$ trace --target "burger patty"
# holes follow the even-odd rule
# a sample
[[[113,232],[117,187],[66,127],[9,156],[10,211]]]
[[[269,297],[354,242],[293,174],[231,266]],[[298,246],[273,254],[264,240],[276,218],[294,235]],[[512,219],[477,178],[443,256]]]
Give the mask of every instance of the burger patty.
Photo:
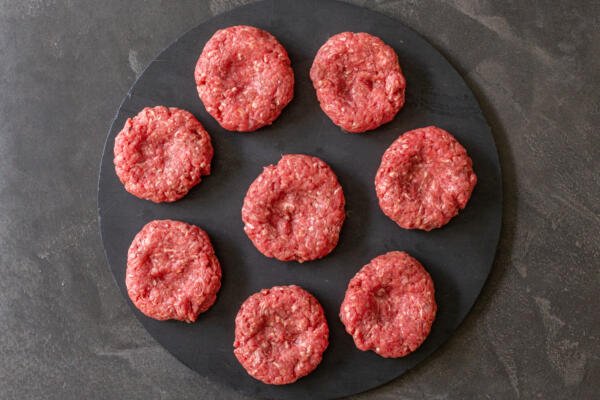
[[[434,287],[431,277],[418,261],[405,252],[393,251],[377,257],[359,271],[350,281],[340,311],[340,317],[348,333],[353,337],[356,347],[364,351],[371,350],[386,358],[394,358],[406,356],[417,349],[428,336],[437,311],[434,293]]]
[[[250,186],[244,199],[242,211],[245,232],[259,251],[266,256],[285,261],[293,260],[301,262],[322,258],[331,252],[337,246],[340,231],[345,218],[345,200],[342,188],[330,167],[323,161],[315,157],[299,154],[289,154],[283,156],[277,164],[266,167]]]
[[[198,94],[208,112],[227,130],[244,132],[253,131],[270,124],[279,116],[283,109],[293,98],[294,76],[290,60],[285,49],[274,36],[263,30],[249,26],[233,26],[217,31],[206,44],[197,62],[195,70],[195,78]]]
[[[136,307],[147,316],[159,320],[173,319],[188,322],[194,322],[199,314],[209,309],[215,301],[221,284],[221,268],[207,233],[198,227],[183,222],[171,220],[154,220],[145,225],[135,237],[128,251],[126,277],[126,285],[129,296]]]
[[[235,331],[234,354],[244,368],[252,377],[268,384],[280,385],[291,383],[313,371],[322,360],[322,355],[328,345],[329,330],[322,307],[312,295],[298,286],[279,286],[263,290],[250,296],[242,305],[235,319]]]
[[[431,126],[407,132],[399,137],[385,152],[375,178],[375,186],[380,207],[385,214],[403,228],[429,230],[445,225],[465,207],[477,182],[477,178],[472,167],[472,161],[463,146],[448,132],[435,126]]]
[[[334,123],[349,132],[358,133],[374,129],[392,120],[404,104],[406,82],[401,70],[396,53],[379,38],[366,33],[344,32],[331,37],[318,51],[310,71],[310,76],[322,109]]]
[[[134,117],[128,119],[115,140],[114,149],[114,162],[116,173],[127,191],[137,197],[158,203],[175,201],[186,195],[190,189],[200,182],[202,176],[210,174],[213,149],[209,135],[197,119],[189,112],[177,108],[157,107],[145,108]]]

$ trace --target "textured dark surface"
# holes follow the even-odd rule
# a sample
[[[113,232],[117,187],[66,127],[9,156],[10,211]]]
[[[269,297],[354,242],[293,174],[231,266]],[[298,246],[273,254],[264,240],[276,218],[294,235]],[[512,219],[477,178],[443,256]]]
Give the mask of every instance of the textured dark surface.
[[[209,233],[223,269],[223,283],[216,304],[194,324],[156,322],[134,311],[148,331],[173,354],[199,373],[250,395],[278,399],[330,399],[361,392],[387,382],[416,365],[450,337],[474,303],[491,269],[500,230],[502,203],[500,168],[493,137],[472,93],[454,69],[427,42],[395,20],[360,7],[320,0],[268,0],[218,15],[182,36],[148,66],[125,99],[112,126],[102,162],[98,196],[102,237],[112,272],[123,293],[127,249],[137,231],[151,219],[174,218],[199,225]],[[301,265],[266,258],[256,250],[243,232],[240,215],[245,192],[264,166],[279,161],[282,153],[307,153],[325,160],[337,175],[345,193],[347,215],[337,247],[327,257]],[[217,29],[243,23],[269,30],[287,48],[295,73],[295,99],[272,126],[247,135],[225,131],[210,117],[198,99],[192,72],[201,48]],[[472,157],[479,182],[466,209],[444,228],[429,232],[402,230],[380,211],[374,188],[374,178],[384,150],[404,131],[432,124],[439,125],[454,133]],[[439,310],[429,338],[412,355],[399,359],[384,359],[370,352],[358,351],[337,317],[349,279],[374,257],[392,250],[405,250],[422,262],[434,280]],[[249,378],[232,354],[234,319],[241,303],[254,292],[277,285],[294,283],[303,287],[317,297],[325,310],[330,329],[330,344],[318,369],[291,386],[268,386]],[[114,171],[114,139],[128,117],[134,116],[142,106],[166,104],[189,110],[199,118],[211,134],[215,153],[212,174],[179,202],[158,205],[137,199],[125,192]],[[320,110],[308,72],[318,48],[334,33],[351,29],[371,32],[396,49],[408,83],[405,106],[395,120],[368,134],[345,134]]]
[[[0,267],[0,399],[116,399],[246,399],[226,386],[205,379],[183,366],[153,340],[132,315],[106,267],[96,221],[96,177],[100,153],[115,107],[145,65],[177,36],[212,16],[244,2],[240,1],[84,1],[0,0]],[[485,1],[354,1],[398,19],[419,32],[446,55],[474,90],[492,127],[502,162],[505,194],[504,228],[493,272],[473,311],[451,340],[424,363],[400,379],[355,399],[572,398],[594,398],[600,378],[600,327],[597,321],[600,246],[599,169],[600,149],[596,127],[600,122],[600,103],[596,92],[600,84],[600,10],[597,2],[501,2]]]

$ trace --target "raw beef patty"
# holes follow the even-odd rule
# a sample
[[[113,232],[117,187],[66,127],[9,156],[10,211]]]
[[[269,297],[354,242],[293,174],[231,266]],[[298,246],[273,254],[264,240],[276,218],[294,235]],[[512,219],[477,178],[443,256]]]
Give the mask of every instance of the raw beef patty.
[[[250,296],[242,305],[235,319],[235,332],[234,353],[241,364],[251,376],[265,383],[279,385],[291,383],[313,371],[322,360],[322,355],[328,345],[328,335],[329,331],[322,307],[312,295],[300,287],[293,285],[275,287],[263,290]]]
[[[244,230],[257,249],[266,256],[284,261],[295,260],[301,262],[322,258],[331,252],[337,246],[340,231],[345,218],[345,200],[343,192],[335,174],[325,162],[315,157],[299,154],[289,154],[283,156],[277,164],[268,166],[250,186],[245,197],[242,210],[242,217],[244,224]]]
[[[293,97],[294,77],[289,58],[285,49],[270,33],[251,26],[234,26],[218,30],[206,44],[197,62],[195,70],[195,80],[199,96],[208,112],[227,130],[236,131],[254,131],[273,122]]]
[[[403,357],[416,350],[428,336],[437,311],[434,295],[434,286],[430,276],[420,263],[405,252],[393,251],[375,258],[365,266],[351,279],[341,306],[340,317],[348,333],[352,335],[357,348],[364,351],[371,350],[384,357],[390,358]]]
[[[448,132],[435,126],[431,126],[407,132],[399,137],[385,152],[375,178],[375,187],[380,207],[385,214],[403,228],[429,230],[445,225],[465,207],[477,182],[477,178],[472,167],[472,161],[463,146]]]
[[[406,83],[395,52],[379,38],[366,33],[343,32],[332,37],[318,50],[311,69],[310,75],[322,109],[336,125],[349,132],[358,133],[374,129],[392,120],[404,104]]]
[[[216,299],[216,295],[221,285],[221,269],[208,235],[199,227],[178,221],[168,220],[154,220],[145,225],[135,237],[128,251],[126,277],[126,284],[129,296],[136,307],[147,316],[159,320],[173,319],[188,322],[194,322],[199,314],[209,309]]]
[[[210,174],[213,151],[210,137],[198,120],[190,113],[181,109],[160,106],[151,108],[145,108],[134,117],[128,119],[115,140],[114,151],[114,162],[116,173],[126,190],[137,197],[158,203],[175,201],[186,195],[191,188],[200,182],[202,176]]]

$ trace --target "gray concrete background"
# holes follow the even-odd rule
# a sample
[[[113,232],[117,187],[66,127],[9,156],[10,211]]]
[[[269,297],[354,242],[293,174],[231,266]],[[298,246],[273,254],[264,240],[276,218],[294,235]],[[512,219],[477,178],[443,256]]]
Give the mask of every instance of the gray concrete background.
[[[96,189],[99,160],[109,124],[120,101],[144,66],[166,45],[196,24],[247,1],[0,0],[0,399],[244,399],[237,393],[194,374],[154,342],[138,323],[120,295],[105,263],[96,220]],[[504,169],[505,205],[504,229],[493,272],[472,313],[450,341],[430,359],[400,379],[355,399],[434,399],[503,398],[592,399],[600,392],[600,142],[597,128],[600,123],[600,4],[596,1],[364,1],[350,1],[392,16],[421,33],[448,57],[474,90],[492,127]]]

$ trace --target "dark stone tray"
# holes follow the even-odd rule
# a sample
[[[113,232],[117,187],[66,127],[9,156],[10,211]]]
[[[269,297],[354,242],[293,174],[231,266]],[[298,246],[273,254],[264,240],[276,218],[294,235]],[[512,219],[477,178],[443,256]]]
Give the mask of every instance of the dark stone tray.
[[[472,307],[490,271],[501,228],[502,200],[501,172],[493,137],[473,94],[453,67],[425,40],[399,22],[369,10],[333,1],[271,1],[249,5],[209,20],[180,37],[148,66],[122,103],[109,133],[101,164],[98,199],[102,237],[111,271],[127,300],[124,278],[128,245],[141,227],[151,219],[177,219],[198,225],[209,233],[223,268],[223,285],[216,304],[194,324],[153,321],[131,307],[148,332],[171,353],[198,373],[223,382],[247,394],[259,397],[286,399],[330,399],[368,390],[394,379],[424,359],[449,338]],[[304,153],[318,156],[331,165],[343,186],[347,202],[347,217],[338,247],[325,259],[303,264],[281,262],[261,256],[244,234],[240,213],[242,201],[248,186],[267,164],[276,163],[283,153]],[[253,133],[234,133],[223,130],[205,111],[197,95],[193,77],[194,65],[205,43],[217,29],[236,24],[248,24],[263,28],[275,35],[288,50],[296,74],[295,98],[273,125]],[[431,232],[405,231],[383,215],[378,206],[373,181],[383,151],[404,131],[433,124],[449,130],[465,146],[472,158],[479,182],[466,209],[445,227]],[[439,310],[430,337],[416,352],[402,359],[387,359],[356,349],[337,316],[348,280],[370,259],[389,250],[407,250],[424,264],[434,279]],[[324,306],[330,326],[330,344],[320,365],[312,374],[289,386],[267,386],[249,377],[235,359],[232,350],[235,314],[246,297],[262,288],[285,284],[299,284],[315,295]],[[112,163],[114,139],[128,117],[135,115],[142,107],[164,105],[184,108],[195,114],[212,136],[215,153],[212,174],[177,203],[156,205],[127,194],[116,177]],[[394,121],[368,134],[346,134],[332,124],[320,109],[308,74],[315,52],[333,34],[347,30],[369,32],[382,38],[397,51],[407,82],[407,103]]]

